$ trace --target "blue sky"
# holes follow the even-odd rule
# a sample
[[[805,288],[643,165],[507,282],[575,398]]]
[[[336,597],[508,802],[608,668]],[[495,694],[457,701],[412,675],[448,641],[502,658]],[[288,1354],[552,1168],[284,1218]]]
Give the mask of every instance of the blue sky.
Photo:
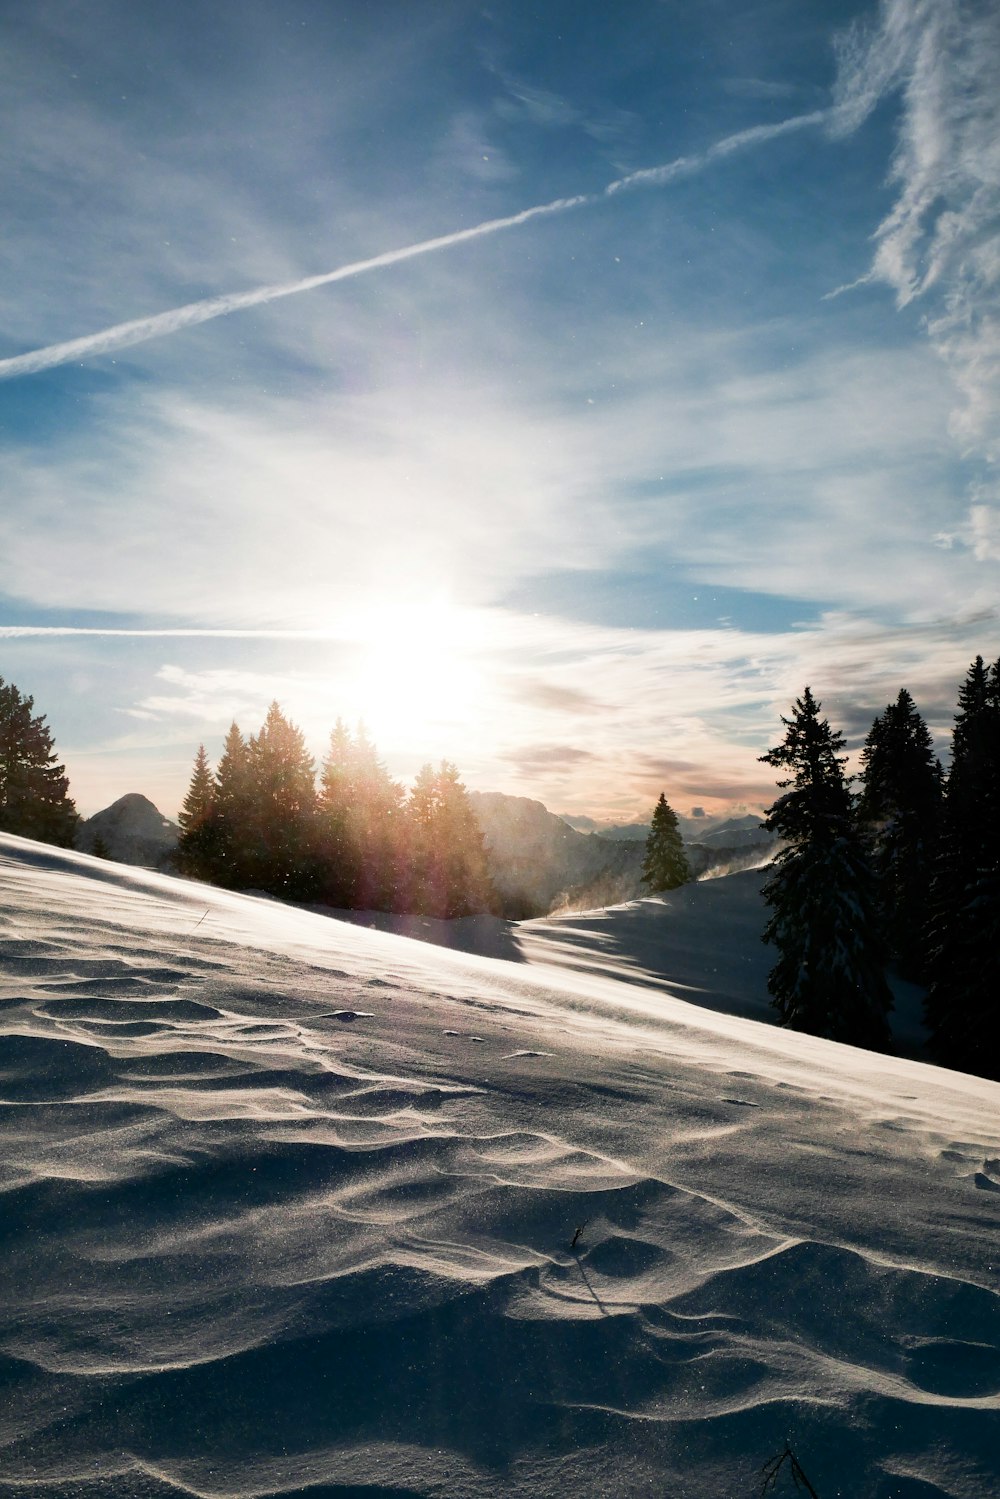
[[[994,5],[956,0],[822,3],[438,4],[71,3],[2,6],[0,191],[4,207],[0,317],[0,669],[46,712],[82,811],[138,789],[175,813],[200,740],[214,757],[231,718],[254,730],[276,696],[320,755],[335,716],[363,717],[394,773],[407,779],[426,758],[454,758],[471,786],[536,796],[554,809],[617,819],[647,815],[661,789],[677,809],[762,804],[772,785],[756,758],[779,735],[778,715],[807,682],[856,743],[875,713],[906,684],[943,742],[968,660],[999,653],[1000,259],[1000,23]]]

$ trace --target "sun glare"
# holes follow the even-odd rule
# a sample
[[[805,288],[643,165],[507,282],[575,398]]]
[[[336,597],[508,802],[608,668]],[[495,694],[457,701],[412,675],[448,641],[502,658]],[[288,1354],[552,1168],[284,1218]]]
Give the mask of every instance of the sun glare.
[[[350,697],[376,743],[427,742],[448,729],[466,723],[470,705],[478,693],[482,675],[472,660],[473,637],[465,614],[443,599],[417,604],[381,604],[353,620],[350,632],[358,647],[350,684]]]

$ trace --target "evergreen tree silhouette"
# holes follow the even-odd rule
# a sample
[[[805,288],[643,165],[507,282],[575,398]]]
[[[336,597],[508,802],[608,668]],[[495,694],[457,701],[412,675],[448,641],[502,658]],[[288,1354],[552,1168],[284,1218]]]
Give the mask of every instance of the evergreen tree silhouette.
[[[886,1017],[893,1003],[883,974],[884,947],[879,930],[874,879],[854,823],[852,801],[844,776],[843,738],[820,715],[820,705],[807,687],[792,709],[783,742],[760,757],[763,762],[790,773],[777,783],[784,792],[767,811],[764,827],[778,834],[783,843],[763,893],[772,911],[763,938],[777,947],[779,956],[767,982],[783,1025],[841,1041],[874,1048],[887,1047],[890,1035]]]
[[[647,838],[641,880],[648,885],[652,894],[673,890],[690,881],[692,876],[679,829],[676,815],[666,801],[665,794],[661,793],[653,813],[650,832]]]
[[[358,728],[353,748],[352,767],[352,799],[348,820],[357,854],[356,902],[361,909],[396,909],[400,902],[401,870],[401,813],[404,790],[388,773],[362,723]]]
[[[0,830],[63,847],[72,847],[79,818],[68,792],[69,785],[64,766],[57,763],[51,734],[42,715],[33,715],[34,698],[22,696],[18,688],[0,678]]]
[[[321,771],[317,814],[323,873],[323,898],[330,904],[365,909],[396,909],[400,904],[403,788],[390,777],[362,723],[353,738],[342,719],[338,718]]]
[[[934,881],[930,963],[931,981],[924,1009],[935,1055],[947,1065],[1000,1080],[1000,659],[987,669],[981,656],[976,656],[960,689],[953,734],[952,761],[947,781],[940,856]]]
[[[933,753],[931,735],[905,687],[872,725],[862,753],[860,777],[863,786],[856,813],[870,853],[889,950],[903,973],[912,978],[921,978],[925,965],[931,885],[939,837],[943,782],[942,768]]]
[[[180,871],[195,878],[213,879],[217,873],[219,839],[216,818],[216,785],[203,743],[198,749],[190,783],[178,820],[181,830],[176,853],[176,864]]]
[[[97,832],[94,836],[90,851],[93,856],[105,860],[111,860],[112,856],[110,848],[106,840],[101,832]]]
[[[328,750],[322,765],[317,802],[317,843],[322,869],[321,897],[327,904],[340,908],[355,908],[357,903],[361,855],[351,815],[355,797],[355,760],[353,739],[344,721],[339,716],[331,733]]]
[[[425,763],[415,777],[406,806],[407,840],[406,858],[407,882],[405,905],[408,910],[435,916],[443,914],[444,897],[443,890],[442,859],[438,823],[439,796],[436,773],[431,763]]]
[[[314,763],[306,748],[302,732],[284,716],[277,701],[271,703],[261,732],[247,744],[247,766],[249,786],[249,839],[245,850],[251,887],[290,899],[306,900],[318,893],[320,882],[314,835],[316,801]]]
[[[456,766],[447,760],[442,760],[437,777],[438,801],[438,819],[443,856],[444,915],[448,917],[462,916],[491,909],[496,905],[496,899],[488,869],[488,862],[483,834]]]
[[[248,889],[252,879],[250,844],[252,832],[253,797],[248,747],[235,720],[227,733],[216,773],[212,823],[214,838],[210,864],[212,881],[230,889]]]
[[[454,764],[443,759],[438,770],[426,763],[417,775],[406,807],[409,832],[408,863],[410,882],[408,904],[411,909],[427,915],[449,918],[495,909],[497,902],[490,878],[484,840],[465,787]]]

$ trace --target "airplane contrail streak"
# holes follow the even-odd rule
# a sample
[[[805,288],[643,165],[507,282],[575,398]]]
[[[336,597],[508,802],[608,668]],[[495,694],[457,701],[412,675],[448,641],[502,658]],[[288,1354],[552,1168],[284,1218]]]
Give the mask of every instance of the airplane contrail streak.
[[[831,112],[824,110],[793,117],[773,125],[756,126],[721,139],[703,152],[652,168],[639,170],[614,181],[598,192],[561,198],[467,228],[347,264],[333,270],[293,281],[268,285],[196,301],[159,314],[120,323],[98,332],[0,360],[0,380],[32,374],[66,363],[107,354],[242,310],[354,277],[528,223],[538,218],[560,214],[597,203],[629,189],[661,186],[698,172],[717,160],[793,131],[823,123]]]
[[[146,638],[205,638],[321,641],[341,639],[341,635],[331,629],[232,628],[219,627],[163,628],[142,629],[106,627],[13,625],[0,624],[0,639],[76,636]]]

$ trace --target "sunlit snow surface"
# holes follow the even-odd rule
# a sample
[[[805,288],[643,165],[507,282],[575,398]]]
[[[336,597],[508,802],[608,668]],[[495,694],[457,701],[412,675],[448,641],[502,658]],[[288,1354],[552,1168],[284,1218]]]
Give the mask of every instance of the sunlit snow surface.
[[[0,839],[0,1093],[3,1272],[0,1497],[130,1499],[196,1495],[650,1496],[719,1499],[756,1494],[759,1466],[790,1440],[821,1499],[984,1499],[998,1490],[1000,1434],[1000,1086],[913,1062],[879,1057],[687,1003],[654,986],[568,965],[539,964],[526,930],[519,963],[470,955],[6,837]],[[704,942],[738,976],[740,922],[726,922],[726,881],[712,882]]]

